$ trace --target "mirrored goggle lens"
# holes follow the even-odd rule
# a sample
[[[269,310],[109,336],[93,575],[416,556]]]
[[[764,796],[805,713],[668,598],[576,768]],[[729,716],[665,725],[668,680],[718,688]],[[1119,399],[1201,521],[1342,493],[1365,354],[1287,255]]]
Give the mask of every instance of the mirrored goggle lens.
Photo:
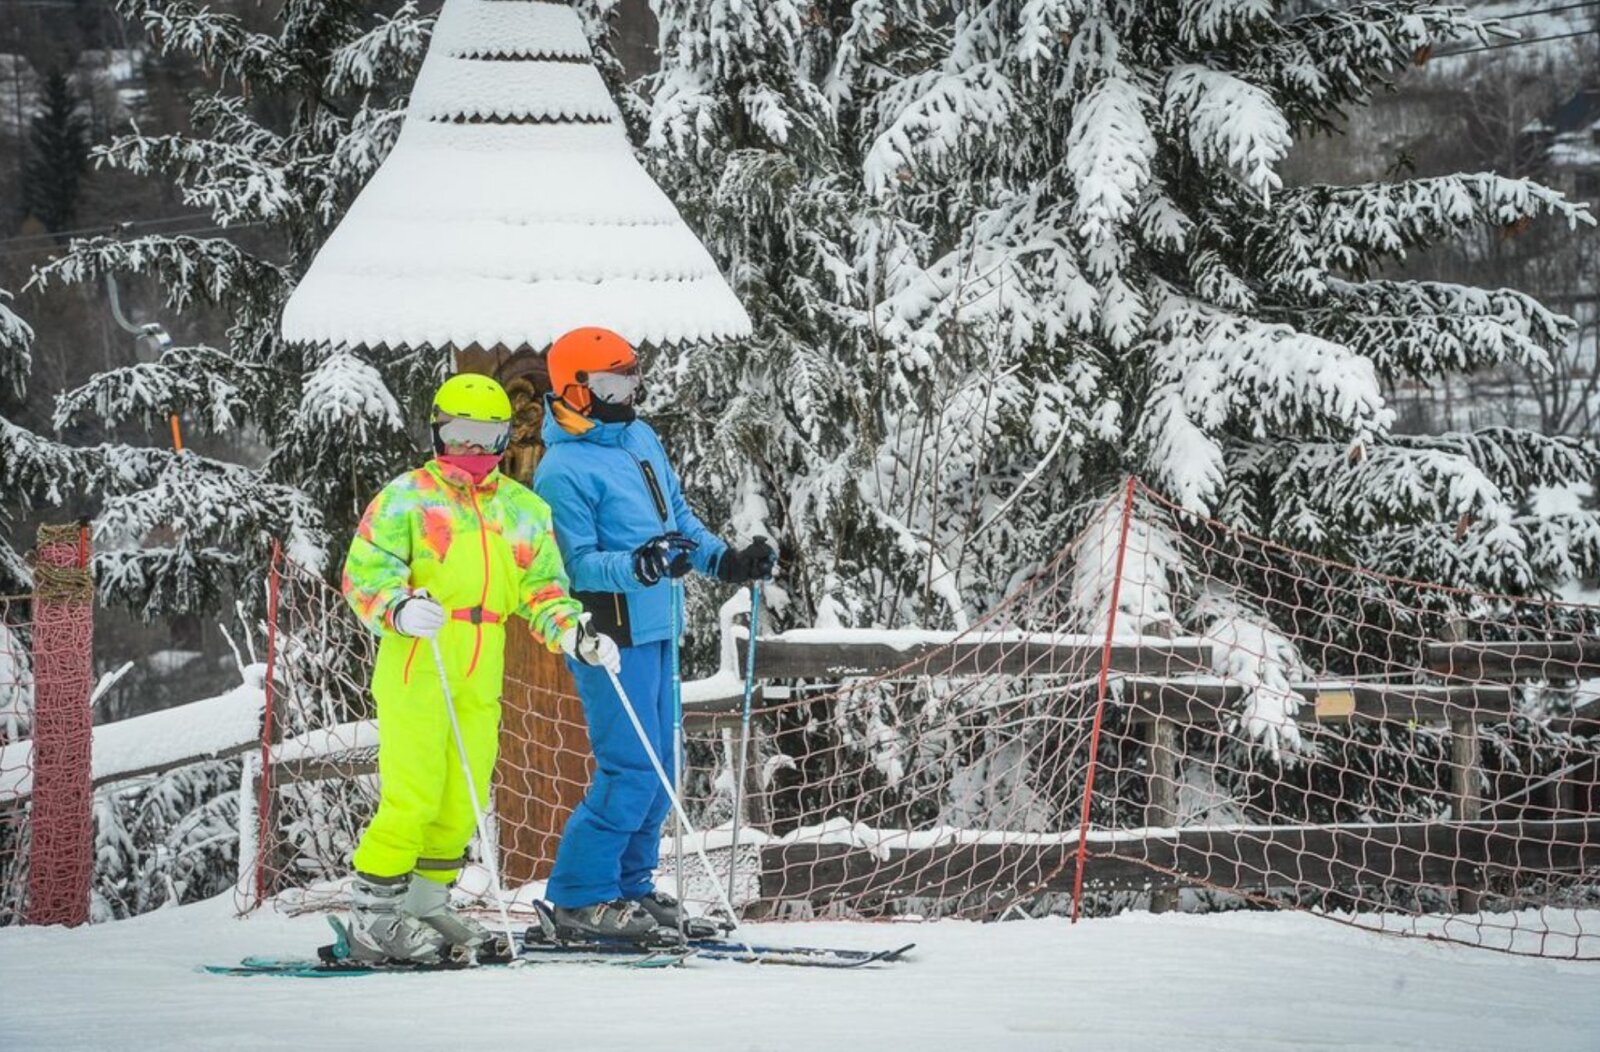
[[[511,429],[509,422],[488,422],[451,418],[439,424],[439,439],[447,446],[470,446],[494,453],[503,453],[509,444]]]
[[[642,377],[636,364],[623,371],[613,371],[590,373],[588,385],[593,395],[601,401],[609,403],[625,403],[632,399],[640,385]]]

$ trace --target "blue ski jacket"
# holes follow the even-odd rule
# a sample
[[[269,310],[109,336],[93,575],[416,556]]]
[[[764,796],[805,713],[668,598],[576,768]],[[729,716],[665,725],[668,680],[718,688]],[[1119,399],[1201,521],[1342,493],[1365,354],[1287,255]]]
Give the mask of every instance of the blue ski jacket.
[[[646,422],[596,423],[582,434],[573,434],[560,425],[548,394],[542,435],[547,448],[533,479],[533,489],[551,508],[553,529],[571,584],[571,593],[592,616],[593,627],[611,636],[622,647],[669,639],[671,588],[666,579],[647,587],[633,573],[633,551],[645,542],[673,530],[699,544],[690,557],[696,571],[712,575],[727,548],[690,510],[658,436]]]

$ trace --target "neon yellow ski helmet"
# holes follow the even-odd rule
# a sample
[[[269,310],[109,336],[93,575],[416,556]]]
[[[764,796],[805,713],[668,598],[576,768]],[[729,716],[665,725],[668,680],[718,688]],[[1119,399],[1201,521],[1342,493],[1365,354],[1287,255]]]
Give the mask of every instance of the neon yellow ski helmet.
[[[448,378],[438,390],[433,401],[432,419],[436,423],[443,417],[497,423],[509,422],[512,418],[512,406],[508,396],[500,384],[490,377],[473,373],[461,373]]]

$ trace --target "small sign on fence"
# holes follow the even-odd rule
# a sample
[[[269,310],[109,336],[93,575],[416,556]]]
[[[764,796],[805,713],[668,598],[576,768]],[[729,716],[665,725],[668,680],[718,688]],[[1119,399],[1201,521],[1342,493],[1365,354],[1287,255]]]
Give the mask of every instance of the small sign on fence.
[[[1348,719],[1354,715],[1356,708],[1356,699],[1353,691],[1319,691],[1315,697],[1315,714],[1318,720]]]

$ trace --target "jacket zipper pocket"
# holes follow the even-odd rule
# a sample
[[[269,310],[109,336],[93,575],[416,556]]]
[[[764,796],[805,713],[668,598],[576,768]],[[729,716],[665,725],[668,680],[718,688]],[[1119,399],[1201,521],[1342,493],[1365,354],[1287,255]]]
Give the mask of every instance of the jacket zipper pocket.
[[[653,504],[663,525],[667,525],[670,520],[670,513],[669,508],[652,466],[648,461],[642,459],[630,451],[629,453],[639,467]]]

